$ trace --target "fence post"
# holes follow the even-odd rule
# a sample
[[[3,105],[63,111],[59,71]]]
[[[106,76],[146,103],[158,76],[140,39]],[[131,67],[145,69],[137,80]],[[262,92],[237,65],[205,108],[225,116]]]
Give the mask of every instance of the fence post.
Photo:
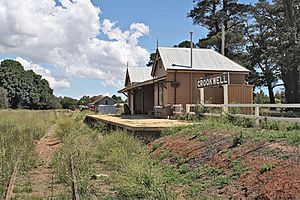
[[[228,96],[228,83],[227,85],[223,85],[223,94],[224,98],[223,101],[223,105],[228,105],[229,101],[227,100],[229,99]],[[230,113],[229,112],[229,107],[227,106],[223,106],[222,110],[222,114]]]
[[[259,107],[257,106],[255,106],[255,125],[258,126],[259,126]]]
[[[186,104],[186,113],[189,113],[190,111],[190,104]]]
[[[229,108],[224,105],[226,104],[223,104],[222,109],[222,115],[224,115],[229,114],[228,109]]]

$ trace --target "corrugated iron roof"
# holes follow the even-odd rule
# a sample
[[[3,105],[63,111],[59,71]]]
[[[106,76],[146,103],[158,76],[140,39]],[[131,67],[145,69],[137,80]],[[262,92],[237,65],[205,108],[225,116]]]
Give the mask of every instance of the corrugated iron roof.
[[[151,75],[151,67],[128,67],[128,71],[131,83],[143,82],[149,80],[153,79],[153,77]]]
[[[211,49],[193,49],[193,58],[192,69],[191,66],[191,52],[190,48],[171,48],[159,47],[158,50],[162,60],[164,67],[169,70],[173,69],[184,70],[192,70],[215,71],[224,71],[245,72],[249,72],[249,70],[233,61],[217,52]]]

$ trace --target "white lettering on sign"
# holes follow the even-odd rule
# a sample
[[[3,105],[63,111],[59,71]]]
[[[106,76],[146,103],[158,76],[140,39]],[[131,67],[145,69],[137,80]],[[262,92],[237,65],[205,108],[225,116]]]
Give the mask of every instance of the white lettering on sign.
[[[214,86],[223,85],[228,84],[228,74],[222,74],[222,75],[206,77],[201,78],[197,80],[197,88],[211,87]]]

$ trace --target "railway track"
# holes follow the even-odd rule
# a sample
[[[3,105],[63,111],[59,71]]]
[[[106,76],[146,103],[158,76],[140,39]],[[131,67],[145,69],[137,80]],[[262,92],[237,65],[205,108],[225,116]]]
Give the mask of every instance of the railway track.
[[[2,197],[3,200],[10,200],[12,199],[13,191],[15,184],[19,166],[21,161],[22,156],[22,152],[18,157],[13,170],[12,171],[11,175],[6,188],[5,192]],[[70,173],[72,180],[72,199],[75,200],[80,200],[80,195],[78,191],[78,184],[75,169],[76,168],[75,165],[74,161],[73,156],[70,156],[70,164],[69,162],[70,170],[71,173]]]
[[[12,196],[15,183],[16,179],[17,171],[18,173],[19,164],[20,164],[23,153],[20,153],[18,157],[14,167],[11,174],[10,178],[5,191],[3,197],[4,200],[8,200],[12,199]]]
[[[72,179],[72,196],[73,200],[80,200],[80,196],[78,191],[77,176],[76,178],[75,166],[72,154],[70,157],[70,168]]]

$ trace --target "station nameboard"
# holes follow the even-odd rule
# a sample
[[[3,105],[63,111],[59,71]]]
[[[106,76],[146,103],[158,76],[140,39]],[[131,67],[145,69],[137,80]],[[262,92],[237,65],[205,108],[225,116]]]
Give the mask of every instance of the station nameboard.
[[[215,86],[228,84],[228,74],[222,74],[222,75],[206,77],[201,78],[197,80],[197,88],[202,88]]]

